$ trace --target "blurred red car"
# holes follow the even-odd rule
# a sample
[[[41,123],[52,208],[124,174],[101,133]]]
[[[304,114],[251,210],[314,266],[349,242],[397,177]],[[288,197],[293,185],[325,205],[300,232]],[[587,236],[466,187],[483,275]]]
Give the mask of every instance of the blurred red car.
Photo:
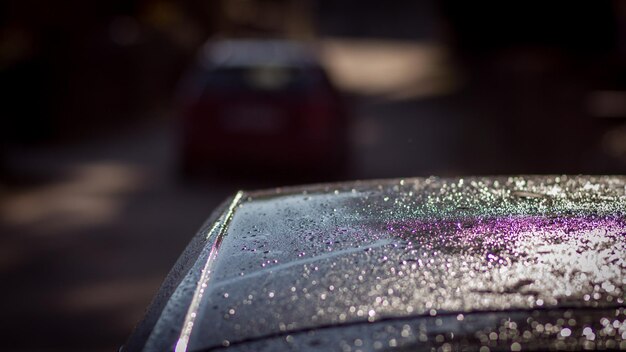
[[[223,166],[234,167],[241,165],[256,165],[262,171],[279,167],[293,171],[326,171],[343,168],[347,152],[346,129],[346,110],[337,91],[332,84],[311,47],[301,43],[279,40],[227,40],[207,43],[200,52],[197,63],[183,83],[181,92],[182,112],[181,166],[184,173],[193,173],[205,169],[222,170]]]

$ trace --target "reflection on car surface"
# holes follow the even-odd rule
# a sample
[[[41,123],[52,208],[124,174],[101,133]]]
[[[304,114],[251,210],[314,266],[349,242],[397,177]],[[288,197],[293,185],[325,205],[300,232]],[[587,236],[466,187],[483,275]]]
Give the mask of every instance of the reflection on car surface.
[[[181,90],[182,112],[182,135],[181,158],[183,171],[193,172],[213,163],[254,163],[266,166],[286,166],[309,170],[323,170],[343,165],[346,153],[346,112],[341,99],[311,47],[301,43],[279,40],[227,40],[207,43],[198,55],[198,62],[185,79]]]
[[[188,351],[230,350],[241,351],[304,351],[468,350],[472,351],[626,349],[626,314],[624,302],[626,283],[626,177],[519,177],[402,179],[317,185],[253,192],[240,192],[215,212],[182,255],[158,293],[145,318],[128,341],[126,349],[153,351],[167,350]]]

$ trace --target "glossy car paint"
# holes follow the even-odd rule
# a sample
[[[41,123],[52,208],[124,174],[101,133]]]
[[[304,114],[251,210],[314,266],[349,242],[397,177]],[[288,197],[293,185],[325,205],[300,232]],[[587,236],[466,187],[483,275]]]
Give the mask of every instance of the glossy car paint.
[[[626,348],[626,330],[624,306],[626,283],[626,177],[522,176],[518,177],[401,179],[333,184],[239,193],[217,211],[194,239],[169,276],[146,316],[126,345],[128,350],[302,350],[367,350],[441,348],[495,349],[548,349]]]

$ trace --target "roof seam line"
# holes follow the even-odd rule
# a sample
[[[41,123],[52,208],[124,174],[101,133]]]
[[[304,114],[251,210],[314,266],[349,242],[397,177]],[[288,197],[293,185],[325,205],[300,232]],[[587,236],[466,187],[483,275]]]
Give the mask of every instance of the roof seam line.
[[[210,278],[211,270],[222,240],[234,215],[235,210],[239,206],[245,192],[240,190],[234,197],[228,208],[221,218],[221,222],[219,219],[208,233],[206,239],[208,241],[213,233],[214,233],[218,223],[220,224],[216,239],[212,246],[202,271],[202,273],[194,291],[193,297],[188,309],[183,326],[175,347],[175,352],[182,352],[187,351],[188,344],[190,336],[193,330],[193,327],[199,306],[208,282]]]

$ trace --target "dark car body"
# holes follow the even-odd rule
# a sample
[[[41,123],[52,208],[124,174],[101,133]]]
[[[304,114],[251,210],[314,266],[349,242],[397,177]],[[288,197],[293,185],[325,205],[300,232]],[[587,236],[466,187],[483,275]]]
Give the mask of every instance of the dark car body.
[[[212,350],[259,351],[306,351],[539,350],[626,349],[625,295],[626,283],[626,177],[521,176],[517,177],[417,178],[330,184],[239,193],[221,206],[196,235],[165,281],[144,318],[126,344],[125,351],[207,351]]]
[[[227,164],[232,160],[242,163],[260,165],[264,167],[287,165],[302,169],[325,169],[344,165],[346,153],[346,108],[311,47],[301,43],[279,40],[229,40],[208,42],[198,55],[198,60],[182,86],[181,93],[182,112],[181,161],[184,168],[190,171],[201,169],[212,163]]]

